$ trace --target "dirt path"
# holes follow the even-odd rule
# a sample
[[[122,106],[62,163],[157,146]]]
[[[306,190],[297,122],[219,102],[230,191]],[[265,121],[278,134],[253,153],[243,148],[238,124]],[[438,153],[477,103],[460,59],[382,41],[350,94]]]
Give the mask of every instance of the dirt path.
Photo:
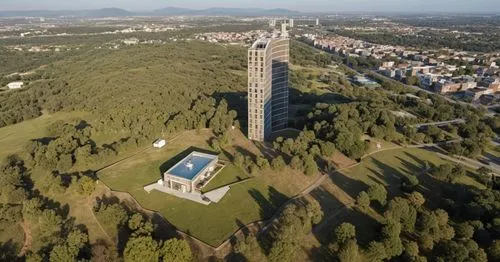
[[[20,224],[23,230],[24,234],[24,243],[22,248],[19,254],[17,255],[20,257],[24,256],[31,248],[32,239],[32,235],[26,220],[23,220]]]
[[[85,203],[85,208],[91,215],[92,220],[93,220],[99,229],[107,239],[102,239],[106,241],[108,245],[112,245],[114,242],[113,238],[109,235],[107,231],[103,228],[101,224],[98,220],[93,209],[93,204],[95,201],[93,200],[97,197],[101,197],[106,193],[104,192],[94,192],[91,197],[89,197],[87,201]]]

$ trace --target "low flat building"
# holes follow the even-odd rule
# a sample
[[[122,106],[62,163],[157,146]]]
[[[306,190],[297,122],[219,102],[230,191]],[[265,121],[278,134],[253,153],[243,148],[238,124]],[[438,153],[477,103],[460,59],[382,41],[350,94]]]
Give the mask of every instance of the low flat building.
[[[21,89],[23,87],[24,83],[20,81],[16,81],[18,82],[12,82],[7,84],[7,87],[10,89]]]
[[[163,179],[159,180],[158,183],[159,184],[170,189],[179,191],[185,193],[191,193],[200,190],[211,178],[218,162],[218,156],[214,155],[197,152],[192,152],[163,174]]]
[[[481,98],[481,96],[486,95],[493,94],[493,91],[487,88],[479,88],[475,87],[477,88],[473,88],[466,91],[466,95],[472,98],[473,101],[475,101]]]

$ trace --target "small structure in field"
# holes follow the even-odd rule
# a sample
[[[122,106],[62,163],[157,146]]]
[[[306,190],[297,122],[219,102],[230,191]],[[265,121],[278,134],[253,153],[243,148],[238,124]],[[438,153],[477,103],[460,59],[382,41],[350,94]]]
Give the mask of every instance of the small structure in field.
[[[18,82],[12,82],[7,84],[8,88],[11,89],[21,89],[23,87],[24,83],[20,81],[16,81]]]
[[[196,152],[189,153],[190,154],[164,173],[163,179],[159,181],[160,184],[171,189],[183,192],[188,192],[190,193],[200,189],[207,183],[205,183],[211,176],[216,167],[218,160],[218,156]]]
[[[153,144],[153,147],[156,148],[161,148],[165,146],[166,144],[166,140],[162,139],[160,139],[156,140]]]
[[[202,153],[194,151],[177,163],[167,171],[163,173],[163,176],[156,183],[145,186],[144,190],[148,192],[155,190],[162,192],[181,198],[189,200],[206,205],[219,202],[229,190],[229,186],[222,187],[205,193],[201,191],[212,179],[214,179],[225,166],[219,159],[217,155]]]

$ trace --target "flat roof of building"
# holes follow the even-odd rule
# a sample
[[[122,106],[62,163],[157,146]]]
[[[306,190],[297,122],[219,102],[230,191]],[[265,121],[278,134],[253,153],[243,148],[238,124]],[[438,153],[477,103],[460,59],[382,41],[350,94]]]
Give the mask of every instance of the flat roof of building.
[[[194,180],[201,172],[207,168],[210,163],[218,157],[215,155],[207,154],[194,151],[177,163],[171,168],[165,172],[165,175],[169,175],[178,177],[189,180]]]
[[[267,38],[262,38],[257,40],[253,43],[252,48],[253,49],[265,49],[268,43],[269,43],[269,39]]]

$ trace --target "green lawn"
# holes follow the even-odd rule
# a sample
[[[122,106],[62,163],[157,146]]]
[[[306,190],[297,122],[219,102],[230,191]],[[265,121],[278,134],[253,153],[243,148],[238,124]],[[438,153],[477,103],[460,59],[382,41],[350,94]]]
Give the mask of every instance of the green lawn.
[[[231,189],[219,203],[206,206],[192,201],[177,198],[154,190],[148,194],[143,187],[160,179],[161,172],[167,169],[191,150],[200,150],[209,149],[206,143],[208,134],[196,134],[192,132],[172,142],[168,143],[166,147],[141,154],[108,169],[104,170],[98,174],[100,180],[114,190],[128,192],[145,208],[159,212],[164,217],[179,229],[204,241],[214,246],[218,245],[244,224],[270,217],[279,206],[300,189],[298,185],[288,182],[290,177],[298,176],[293,180],[310,179],[302,174],[266,174],[259,175],[254,179],[232,186]],[[249,175],[229,163],[209,185],[207,189],[214,188],[246,178]]]
[[[319,201],[326,217],[335,215],[335,219],[331,219],[316,235],[320,241],[330,239],[334,228],[344,222],[349,222],[355,224],[356,228],[363,228],[364,234],[357,239],[365,245],[375,237],[375,232],[369,229],[383,222],[383,215],[375,210],[361,211],[354,208],[341,208],[345,206],[353,205],[359,192],[366,190],[369,186],[377,183],[385,186],[388,192],[388,200],[403,193],[400,188],[402,178],[409,175],[417,175],[420,183],[416,190],[422,193],[426,198],[426,206],[433,209],[438,207],[442,198],[442,186],[444,182],[435,179],[430,175],[424,172],[426,160],[430,166],[437,166],[448,162],[436,154],[423,149],[413,148],[400,149],[402,148],[376,153],[362,160],[360,164],[354,167],[335,173],[318,188],[311,192],[310,196]],[[485,187],[473,179],[470,174],[461,178],[453,185],[459,191],[465,186],[473,186],[479,188]]]
[[[397,187],[400,183],[402,177],[409,175],[420,175],[425,168],[425,162],[429,163],[432,168],[448,162],[437,155],[424,149],[414,148],[401,149],[389,150],[374,154],[364,159],[361,164],[343,172],[344,177],[356,180],[361,183],[368,185],[375,183],[380,183],[390,187]],[[471,178],[467,176],[459,180],[458,183],[473,185],[482,187]]]
[[[62,120],[69,120],[78,118],[82,118],[89,115],[88,113],[80,112],[65,113],[61,112],[60,113],[50,114],[45,114],[37,118],[21,122],[21,123],[0,128],[0,162],[4,160],[6,156],[20,152],[25,144],[31,139],[41,138],[47,135],[46,128],[55,121]]]
[[[4,245],[12,245],[12,247],[15,247],[16,252],[19,252],[23,246],[24,242],[24,232],[20,224],[16,222],[16,223],[9,222],[5,221],[0,221],[0,244]]]
[[[202,189],[203,192],[207,192],[221,187],[226,185],[244,180],[248,178],[249,178],[249,176],[239,168],[235,166],[232,164],[228,163],[212,181]]]

